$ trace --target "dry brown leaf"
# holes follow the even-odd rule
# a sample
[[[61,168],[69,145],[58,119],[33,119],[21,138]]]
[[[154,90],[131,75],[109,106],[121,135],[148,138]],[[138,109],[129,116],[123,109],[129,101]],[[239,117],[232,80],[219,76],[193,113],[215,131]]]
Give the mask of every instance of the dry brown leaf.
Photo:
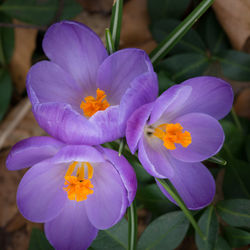
[[[25,87],[26,76],[31,66],[31,61],[32,55],[35,49],[36,43],[37,30],[33,29],[17,28],[15,28],[15,46],[13,56],[10,65],[11,76],[14,83],[17,91],[19,92],[17,93],[22,93],[24,91]],[[17,20],[13,20],[14,24],[23,24],[23,23]]]
[[[156,43],[153,39],[148,27],[149,25],[149,18],[147,10],[147,0],[133,0],[128,2],[124,5],[123,12],[122,26],[121,33],[121,40],[120,44],[122,48],[130,47],[134,47],[144,49],[148,54],[156,47]]]
[[[112,7],[114,0],[82,0],[78,0],[78,1],[83,7],[83,9],[89,12],[102,12],[106,13],[111,12]]]
[[[89,13],[84,11],[85,12],[80,13],[75,19],[77,21],[82,23],[86,25],[96,32],[99,37],[101,38],[104,43],[105,41],[105,29],[109,27],[110,16],[99,14],[98,13],[92,14]]]
[[[234,107],[237,114],[238,115],[242,117],[244,117],[250,119],[250,88],[245,88],[247,89],[242,90],[237,97],[235,103]]]
[[[213,3],[213,8],[219,21],[227,34],[231,42],[233,47],[238,50],[246,49],[245,43],[249,44],[248,40],[250,36],[250,1],[242,0],[215,0],[214,5]]]

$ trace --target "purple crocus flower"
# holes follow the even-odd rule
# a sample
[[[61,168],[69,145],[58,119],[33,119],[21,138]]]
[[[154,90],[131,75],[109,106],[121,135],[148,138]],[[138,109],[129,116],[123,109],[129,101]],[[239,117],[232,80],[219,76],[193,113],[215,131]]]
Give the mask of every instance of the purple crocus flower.
[[[213,199],[215,192],[215,183],[211,174],[201,162],[219,152],[224,142],[224,133],[220,124],[217,120],[222,118],[231,110],[233,99],[233,94],[231,86],[223,80],[213,77],[196,77],[183,82],[170,88],[166,91],[154,102],[143,106],[136,110],[128,121],[126,133],[127,142],[132,153],[138,149],[138,156],[140,161],[149,174],[158,178],[165,178],[169,179],[176,189],[189,209],[199,209],[208,205]],[[163,192],[170,200],[174,202],[172,198],[163,188],[159,183],[157,183]]]
[[[29,220],[40,223],[44,221],[46,235],[51,244],[57,249],[86,249],[96,237],[99,229],[106,229],[112,226],[122,218],[127,208],[131,203],[135,196],[137,186],[136,177],[132,167],[123,156],[119,157],[117,152],[106,148],[81,145],[66,145],[61,142],[49,137],[34,137],[22,141],[16,144],[12,149],[7,159],[6,165],[9,170],[16,170],[31,166],[24,176],[19,185],[17,195],[17,201],[18,207],[23,216]]]
[[[43,50],[50,61],[41,61],[34,65],[30,70],[27,79],[27,89],[35,117],[41,127],[52,136],[62,141],[72,144],[96,145],[117,139],[125,135],[126,122],[128,118],[135,109],[146,103],[151,102],[157,98],[158,92],[157,76],[154,72],[151,62],[147,55],[143,50],[137,49],[124,49],[116,52],[109,56],[99,37],[92,31],[82,24],[70,21],[65,21],[51,25],[46,33],[43,42]]]

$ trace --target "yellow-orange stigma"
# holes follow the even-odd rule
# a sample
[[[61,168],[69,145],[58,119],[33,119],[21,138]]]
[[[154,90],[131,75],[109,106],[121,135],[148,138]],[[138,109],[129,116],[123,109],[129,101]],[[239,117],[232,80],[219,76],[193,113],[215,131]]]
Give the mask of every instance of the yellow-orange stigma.
[[[95,98],[92,96],[88,96],[84,98],[84,101],[82,101],[80,107],[83,111],[83,112],[86,117],[90,117],[96,113],[96,112],[105,110],[106,109],[110,106],[109,102],[105,99],[106,97],[105,91],[101,90],[98,88],[96,91],[96,98]]]
[[[163,141],[163,144],[167,149],[172,150],[176,149],[175,143],[177,144],[181,144],[182,146],[186,148],[187,147],[191,144],[192,140],[190,132],[187,131],[183,132],[182,133],[183,127],[178,123],[174,124],[162,124],[156,127],[154,131],[153,135],[157,137]]]
[[[76,176],[72,176],[73,173],[75,168],[78,163],[79,162],[73,162],[69,167],[64,178],[65,178],[65,183],[63,184],[67,186],[63,188],[67,193],[69,201],[70,200],[76,200],[77,202],[81,201],[86,200],[88,195],[93,194],[94,191],[92,190],[94,186],[92,184],[90,180],[92,178],[93,174],[93,168],[90,163],[86,162],[81,163],[81,165],[77,170]],[[84,166],[87,166],[88,175],[87,180],[85,177],[84,179],[85,171]]]

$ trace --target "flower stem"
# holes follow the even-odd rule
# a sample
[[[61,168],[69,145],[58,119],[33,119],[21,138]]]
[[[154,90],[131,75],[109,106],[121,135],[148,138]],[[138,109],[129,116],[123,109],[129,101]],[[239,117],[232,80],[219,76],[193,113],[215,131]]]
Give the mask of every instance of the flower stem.
[[[136,204],[135,199],[131,204],[129,208],[128,209],[128,244],[128,250],[136,250],[137,236],[137,217]]]
[[[166,39],[161,42],[159,46],[155,49],[154,49],[150,55],[151,60],[153,64],[154,65],[158,63],[174,46],[186,33],[192,26],[206,11],[212,4],[215,0],[203,0],[192,12],[189,16],[184,19],[182,23],[175,28],[166,38]]]
[[[196,221],[191,213],[187,208],[185,204],[181,198],[178,194],[176,190],[168,184],[167,183],[165,180],[156,178],[157,180],[163,187],[171,196],[176,202],[179,206],[185,215],[201,238],[202,239],[205,241],[207,240],[206,236],[203,234],[201,230]],[[173,185],[170,182],[171,186]]]
[[[108,53],[111,54],[115,51],[112,37],[109,29],[107,27],[105,30],[106,46]]]
[[[240,122],[238,117],[234,109],[234,107],[232,107],[231,114],[232,112],[232,116],[237,127],[242,133],[243,131],[243,129]]]

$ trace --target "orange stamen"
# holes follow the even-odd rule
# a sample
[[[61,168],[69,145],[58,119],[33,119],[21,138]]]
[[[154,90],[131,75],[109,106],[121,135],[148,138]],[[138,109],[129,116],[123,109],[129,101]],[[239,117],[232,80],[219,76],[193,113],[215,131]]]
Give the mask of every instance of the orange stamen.
[[[77,202],[81,201],[86,200],[88,195],[93,194],[94,191],[92,190],[93,188],[94,187],[89,179],[91,179],[93,175],[93,168],[90,163],[86,162],[86,163],[82,163],[80,167],[78,167],[77,171],[76,176],[72,176],[74,170],[78,162],[73,162],[69,167],[64,178],[65,178],[65,183],[63,184],[67,186],[63,188],[67,193],[69,201],[70,200],[76,200]],[[87,165],[88,173],[88,177],[86,180],[84,177],[85,173],[84,172],[84,165],[86,164]]]
[[[164,142],[163,144],[167,149],[172,150],[176,149],[175,143],[180,144],[184,147],[186,148],[187,146],[191,144],[192,140],[190,132],[187,131],[183,132],[182,133],[183,127],[178,123],[174,124],[162,124],[155,128],[153,135],[157,137],[163,141]]]
[[[110,106],[109,102],[105,99],[106,97],[105,91],[101,90],[98,88],[96,91],[96,98],[95,98],[92,96],[88,96],[84,98],[84,101],[82,101],[80,107],[83,111],[85,116],[90,117],[96,113],[96,112],[105,110],[106,109]]]

